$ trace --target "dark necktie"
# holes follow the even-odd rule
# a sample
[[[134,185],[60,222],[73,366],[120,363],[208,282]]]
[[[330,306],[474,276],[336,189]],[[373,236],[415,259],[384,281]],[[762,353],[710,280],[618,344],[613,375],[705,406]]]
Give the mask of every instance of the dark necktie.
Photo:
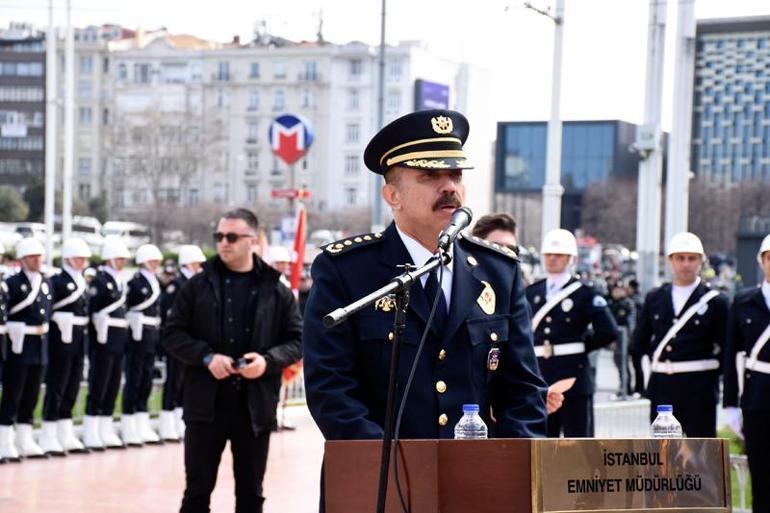
[[[439,294],[439,299],[438,303],[433,321],[433,326],[438,334],[442,333],[448,319],[447,303],[442,289]],[[432,308],[439,286],[437,275],[438,270],[433,270],[429,275],[424,286],[425,293],[427,297],[429,308]]]

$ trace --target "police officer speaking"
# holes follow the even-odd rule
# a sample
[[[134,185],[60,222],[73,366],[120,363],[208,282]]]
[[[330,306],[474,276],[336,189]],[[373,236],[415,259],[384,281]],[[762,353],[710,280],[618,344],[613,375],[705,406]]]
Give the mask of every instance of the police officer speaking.
[[[770,234],[762,241],[757,258],[764,275],[761,286],[743,291],[736,295],[729,316],[727,344],[724,357],[724,396],[723,401],[729,424],[736,432],[745,436],[747,458],[751,476],[752,502],[753,512],[770,512],[770,442],[767,435],[770,430],[770,342],[770,254]],[[740,396],[740,410],[738,410],[739,380],[743,384]]]
[[[700,239],[692,233],[683,232],[673,236],[669,242],[667,253],[672,274],[672,283],[667,283],[649,292],[640,313],[634,342],[638,353],[649,355],[651,373],[647,389],[651,403],[650,420],[656,416],[656,407],[661,404],[670,404],[686,435],[690,437],[715,437],[719,379],[727,318],[727,298],[701,281],[699,274],[706,257]]]
[[[594,378],[589,364],[588,353],[609,344],[618,338],[618,329],[606,301],[591,284],[582,282],[571,274],[570,267],[577,256],[577,245],[574,235],[567,230],[557,229],[547,233],[543,241],[541,251],[548,276],[527,287],[526,294],[533,313],[532,322],[535,350],[542,375],[549,385],[566,378],[576,378],[574,385],[566,392],[561,409],[548,416],[548,437],[554,437],[592,437],[594,432],[593,409]]]
[[[439,234],[464,200],[463,170],[472,168],[462,148],[468,134],[468,122],[461,113],[444,110],[428,110],[408,114],[385,126],[370,142],[363,157],[368,168],[386,178],[381,194],[392,210],[394,221],[385,231],[356,236],[327,245],[312,265],[313,284],[305,311],[305,375],[308,407],[326,439],[382,439],[395,303],[393,297],[385,297],[330,330],[321,325],[324,315],[357,299],[388,283],[390,279],[402,273],[404,264],[423,265],[436,250]],[[476,403],[491,432],[500,437],[537,437],[545,435],[545,385],[538,373],[519,268],[514,251],[479,238],[463,236],[450,245],[454,260],[443,268],[443,281],[440,289],[436,270],[412,285],[398,373],[399,401],[434,299],[440,301],[405,407],[401,429],[402,438],[452,438],[454,426],[462,416],[462,403]]]

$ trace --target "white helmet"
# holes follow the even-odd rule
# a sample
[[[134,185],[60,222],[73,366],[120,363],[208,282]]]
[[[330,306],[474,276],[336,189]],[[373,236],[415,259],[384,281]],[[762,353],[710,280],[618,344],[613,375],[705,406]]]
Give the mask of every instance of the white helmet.
[[[569,255],[575,257],[578,255],[577,248],[577,243],[575,237],[570,231],[563,229],[555,229],[548,232],[543,240],[541,251],[541,254],[558,254]]]
[[[85,258],[90,258],[92,254],[90,248],[84,240],[79,238],[68,238],[62,245],[61,255],[64,259],[80,257]]]
[[[163,260],[163,256],[158,247],[154,245],[150,244],[144,244],[137,249],[135,259],[136,263],[140,265],[146,262],[156,260],[161,261]]]
[[[667,256],[679,253],[686,253],[699,254],[705,257],[704,249],[701,241],[696,234],[688,232],[682,232],[675,235],[670,239],[668,247]]]
[[[206,261],[206,258],[201,249],[196,245],[184,245],[180,247],[178,255],[178,261],[179,265],[187,265],[191,263],[202,263]]]
[[[283,262],[292,262],[291,256],[287,248],[280,246],[270,246],[269,251],[269,259],[270,263]]]
[[[16,258],[19,259],[29,256],[36,255],[45,255],[45,250],[41,242],[34,238],[29,237],[20,240],[16,245]]]
[[[131,255],[124,243],[118,236],[106,236],[104,239],[101,251],[101,258],[106,261],[117,258],[131,259]]]
[[[767,251],[770,251],[770,235],[767,235],[763,240],[760,246],[760,248],[757,254],[757,259],[758,263],[762,264],[762,254]]]

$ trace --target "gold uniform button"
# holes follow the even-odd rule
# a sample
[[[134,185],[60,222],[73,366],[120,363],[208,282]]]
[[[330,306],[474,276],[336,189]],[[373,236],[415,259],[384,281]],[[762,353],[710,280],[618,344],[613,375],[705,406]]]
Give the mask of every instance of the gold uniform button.
[[[496,342],[497,341],[499,337],[498,337],[497,333],[493,332],[490,335],[490,339],[494,342]]]
[[[443,348],[442,350],[440,350],[438,358],[442,361],[445,360],[446,356],[446,352]]]
[[[446,383],[443,381],[438,381],[436,384],[436,390],[440,393],[442,394],[446,391],[447,387]]]
[[[547,323],[551,323],[552,322],[552,318],[549,316],[547,316],[546,319],[545,319]]]
[[[389,341],[393,341],[394,339],[394,334],[393,332],[389,332],[387,337]]]
[[[477,266],[478,264],[477,260],[472,256],[468,256],[467,259],[467,263],[472,266]]]
[[[545,329],[544,327],[544,334],[549,335],[551,331],[550,328],[546,327]]]
[[[448,422],[448,416],[445,414],[441,414],[438,419],[438,424],[443,427],[444,426],[446,426]]]

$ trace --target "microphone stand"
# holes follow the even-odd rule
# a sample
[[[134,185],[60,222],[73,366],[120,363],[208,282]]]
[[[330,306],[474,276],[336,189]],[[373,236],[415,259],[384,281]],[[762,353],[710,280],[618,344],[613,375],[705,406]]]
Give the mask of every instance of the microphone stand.
[[[412,284],[421,276],[430,272],[441,265],[448,265],[452,258],[447,251],[440,251],[438,255],[434,255],[422,267],[416,268],[411,263],[404,266],[406,271],[400,275],[393,278],[388,284],[356,301],[346,306],[335,310],[323,318],[323,325],[328,328],[335,326],[345,321],[352,315],[383,297],[394,293],[396,303],[390,367],[389,374],[386,409],[383,430],[383,441],[381,455],[376,513],[385,513],[391,448],[393,437],[395,414],[395,402],[400,351],[400,342],[406,323],[406,313],[409,301],[409,292]]]

